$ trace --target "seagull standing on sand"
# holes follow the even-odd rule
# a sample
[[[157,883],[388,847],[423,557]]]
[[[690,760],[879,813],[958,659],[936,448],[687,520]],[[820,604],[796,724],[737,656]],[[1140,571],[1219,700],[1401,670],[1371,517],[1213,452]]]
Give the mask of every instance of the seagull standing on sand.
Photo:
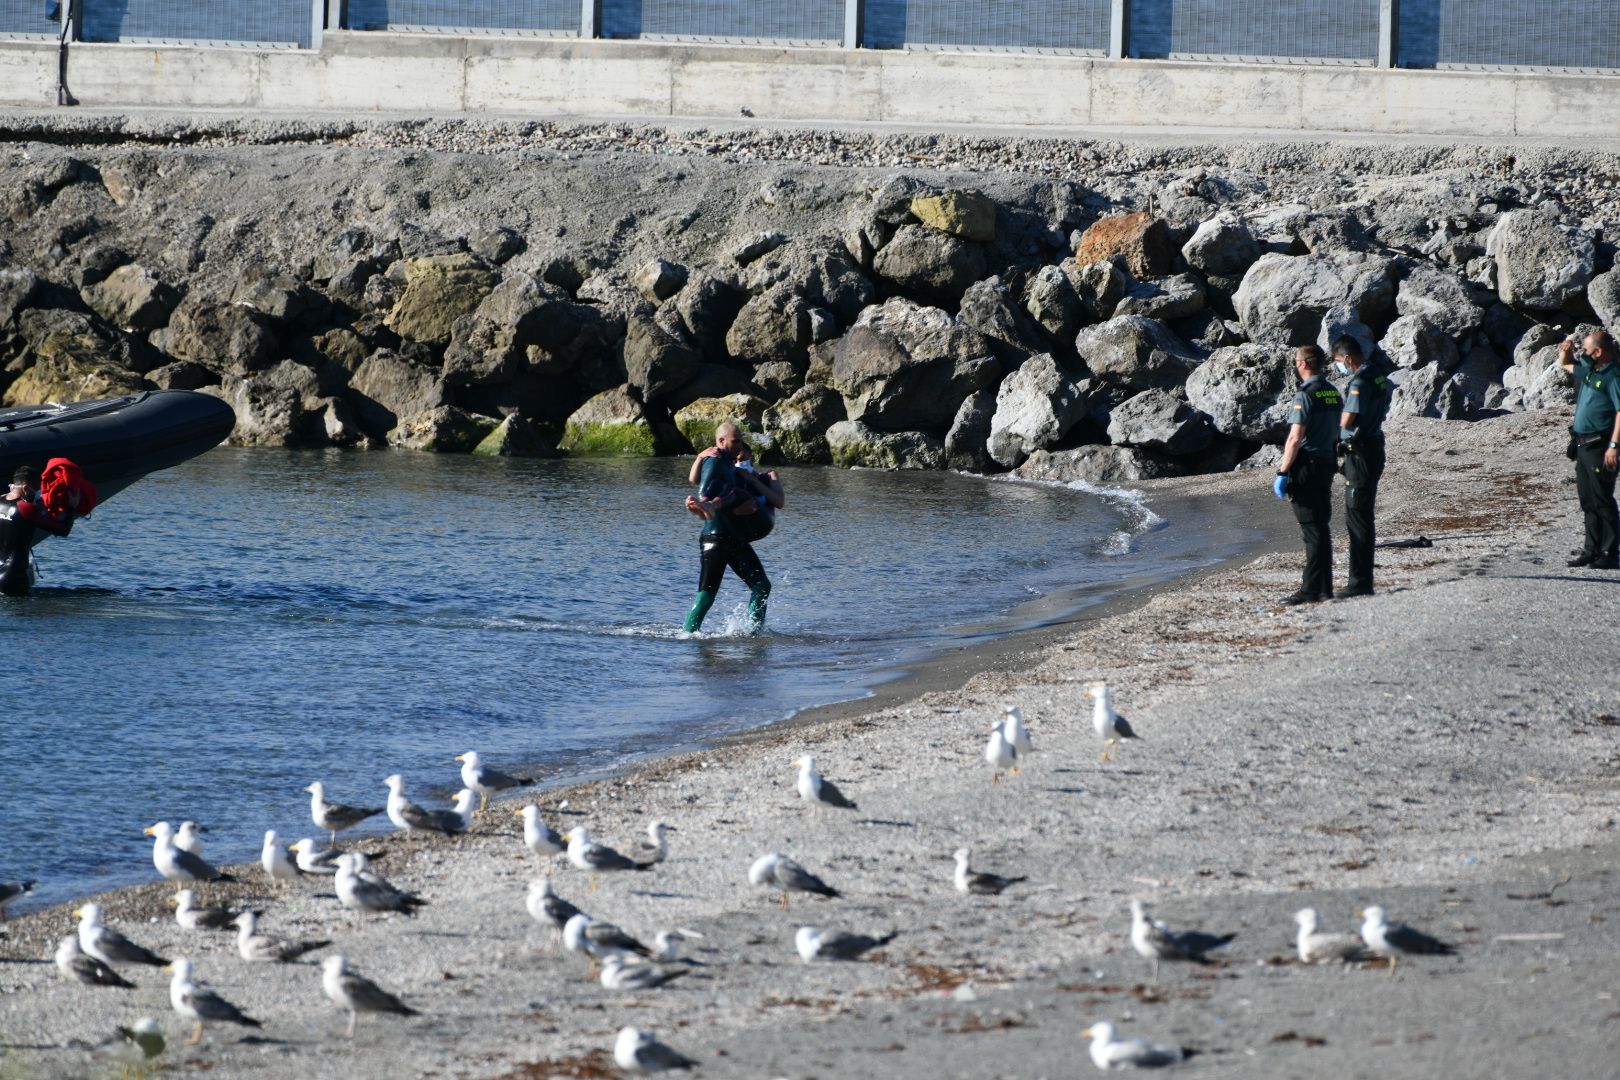
[[[311,795],[311,816],[318,828],[330,832],[331,842],[335,846],[337,833],[350,828],[371,817],[384,812],[385,807],[360,807],[337,803],[330,803],[325,800],[323,783],[317,780],[304,789]]]
[[[984,752],[984,759],[991,766],[992,783],[999,783],[1000,774],[1005,771],[1014,776],[1017,771],[1017,751],[1006,738],[1004,722],[999,721],[991,730]]]
[[[334,884],[340,902],[346,909],[364,912],[396,912],[409,916],[426,903],[420,897],[399,890],[383,878],[366,870],[365,858],[361,853],[350,852],[340,856]]]
[[[111,966],[123,964],[142,964],[161,967],[169,964],[168,960],[136,944],[101,923],[101,909],[98,904],[88,903],[71,913],[79,919],[78,937],[81,948],[89,956]]]
[[[296,864],[288,856],[287,850],[281,846],[277,832],[273,830],[266,830],[261,851],[260,863],[273,884],[278,887],[286,882],[297,880],[302,875]]]
[[[1132,917],[1131,942],[1138,955],[1153,961],[1153,982],[1157,981],[1160,962],[1164,960],[1186,960],[1201,964],[1213,963],[1206,954],[1211,951],[1224,947],[1236,938],[1236,934],[1214,935],[1197,931],[1173,931],[1163,922],[1149,916],[1144,904],[1138,900],[1133,900],[1131,905]]]
[[[65,976],[86,985],[122,988],[133,988],[134,984],[117,974],[104,962],[88,955],[84,952],[76,935],[69,935],[60,940],[54,954],[54,962]]]
[[[566,925],[573,917],[582,914],[579,908],[555,894],[549,878],[540,878],[531,882],[526,904],[527,911],[536,922],[552,928],[560,940]]]
[[[654,1038],[650,1033],[628,1026],[619,1031],[613,1050],[615,1063],[624,1071],[640,1075],[676,1070],[689,1070],[698,1063]]]
[[[1099,680],[1085,685],[1084,694],[1093,699],[1093,726],[1096,733],[1104,739],[1105,748],[1098,760],[1113,760],[1112,748],[1121,740],[1138,738],[1126,719],[1114,710],[1112,702],[1112,690],[1105,681]]]
[[[288,849],[296,855],[296,867],[302,874],[334,876],[338,869],[338,861],[344,853],[334,848],[319,849],[312,838],[302,838]]]
[[[1005,740],[1011,745],[1018,756],[1022,757],[1033,752],[1032,742],[1022,717],[1021,709],[1015,705],[1009,704],[1004,707],[1003,732]]]
[[[858,809],[857,804],[846,797],[834,783],[823,778],[816,769],[816,758],[812,755],[804,755],[793,762],[800,770],[796,785],[800,799],[816,810],[826,807],[842,809]]]
[[[323,963],[322,988],[327,997],[335,1004],[349,1012],[349,1022],[345,1035],[353,1039],[358,1013],[363,1012],[387,1013],[404,1016],[415,1016],[417,1012],[405,1005],[395,996],[383,990],[370,980],[347,969],[346,958],[340,954],[327,957]]]
[[[235,920],[238,928],[237,950],[242,959],[249,962],[292,962],[304,954],[330,945],[330,940],[313,940],[291,941],[274,938],[257,932],[255,912],[245,911]]]
[[[32,880],[18,882],[0,883],[0,922],[5,921],[8,917],[6,909],[9,904],[32,891],[36,882]]]
[[[534,784],[534,779],[515,777],[482,764],[476,751],[468,751],[462,755],[457,756],[454,760],[462,763],[460,774],[465,788],[472,790],[480,796],[479,814],[487,808],[489,796],[495,793]]]
[[[1104,1070],[1116,1068],[1150,1068],[1167,1066],[1181,1061],[1190,1056],[1188,1051],[1178,1046],[1150,1043],[1141,1038],[1117,1039],[1114,1025],[1102,1021],[1081,1032],[1082,1037],[1089,1037],[1091,1041],[1089,1049],[1090,1057],[1097,1068]]]
[[[1361,937],[1368,950],[1390,961],[1389,973],[1393,976],[1400,955],[1453,955],[1457,952],[1454,946],[1404,924],[1387,922],[1385,910],[1380,906],[1374,904],[1360,913],[1364,919],[1361,929]]]
[[[261,1023],[243,1013],[239,1008],[216,993],[198,986],[192,979],[193,969],[192,961],[184,957],[178,957],[166,968],[173,972],[169,993],[171,1005],[177,1014],[196,1023],[193,1035],[187,1042],[190,1046],[200,1042],[205,1021],[229,1022],[253,1028],[263,1027]]]
[[[568,919],[563,931],[564,945],[569,951],[584,954],[598,961],[616,955],[623,957],[631,954],[645,958],[652,957],[652,950],[632,936],[613,924],[593,919],[581,912]]]
[[[954,883],[957,890],[964,895],[998,895],[1011,885],[1028,880],[1026,876],[1007,877],[987,872],[977,872],[970,869],[969,864],[971,849],[966,847],[957,850],[953,856],[955,860]]]
[[[239,913],[222,907],[198,907],[193,889],[183,888],[168,902],[176,908],[175,920],[182,928],[190,930],[227,930],[233,927]]]
[[[658,988],[690,973],[690,968],[665,968],[652,963],[627,960],[623,954],[609,954],[603,961],[599,981],[604,988],[610,990],[644,990]]]
[[[803,962],[810,963],[820,959],[855,961],[868,952],[887,944],[899,935],[897,930],[881,936],[874,936],[838,931],[824,931],[812,926],[800,926],[795,934],[795,947]]]
[[[655,937],[652,959],[662,962],[670,962],[679,961],[691,964],[701,964],[701,962],[680,957],[678,941],[686,939],[702,939],[704,935],[689,929],[677,928],[672,931],[660,931]]]
[[[175,846],[194,855],[201,856],[203,852],[203,842],[200,837],[201,827],[194,822],[188,820],[182,822],[174,837]]]
[[[751,865],[748,876],[752,884],[779,889],[781,906],[788,907],[790,894],[794,892],[805,892],[829,898],[838,898],[841,894],[789,857],[780,853],[770,853],[759,858]]]
[[[435,833],[448,836],[464,832],[470,827],[472,791],[464,788],[458,795],[455,810],[427,810],[411,802],[404,796],[403,777],[395,773],[383,781],[389,790],[386,809],[390,820],[409,838],[416,833]]]
[[[587,828],[580,825],[563,836],[568,842],[568,860],[574,867],[592,872],[590,888],[595,889],[599,872],[629,871],[646,871],[651,869],[653,864],[638,862],[611,848],[594,843]]]
[[[1319,932],[1318,912],[1313,908],[1306,907],[1295,913],[1295,921],[1298,927],[1297,938],[1297,949],[1300,962],[1310,964],[1350,961],[1367,958],[1370,954],[1359,934]]]
[[[234,877],[221,872],[197,856],[175,846],[172,829],[167,821],[160,821],[142,831],[146,834],[154,837],[153,862],[160,874],[167,879],[175,881],[210,881],[235,882]]]
[[[666,861],[668,857],[668,843],[666,834],[672,827],[662,820],[656,820],[648,824],[646,836],[638,841],[633,857],[636,862],[644,866],[650,866]]]
[[[524,843],[535,855],[543,858],[566,853],[568,844],[561,835],[541,821],[539,806],[531,804],[516,812],[524,821]]]

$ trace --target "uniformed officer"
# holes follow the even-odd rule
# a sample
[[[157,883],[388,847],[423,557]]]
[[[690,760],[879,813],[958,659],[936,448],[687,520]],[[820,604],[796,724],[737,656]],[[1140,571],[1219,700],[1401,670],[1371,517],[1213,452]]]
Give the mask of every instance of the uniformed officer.
[[[1337,594],[1340,599],[1373,594],[1374,547],[1376,542],[1375,505],[1379,480],[1385,468],[1385,443],[1382,425],[1387,414],[1394,387],[1389,377],[1389,367],[1379,360],[1367,361],[1357,340],[1346,336],[1333,343],[1334,368],[1342,375],[1349,375],[1339,426],[1339,438],[1345,454],[1341,469],[1345,479],[1345,506],[1349,551],[1347,586]]]
[[[1307,345],[1298,348],[1293,361],[1301,384],[1289,408],[1289,432],[1272,490],[1278,498],[1290,498],[1305,541],[1306,558],[1301,589],[1278,601],[1285,606],[1325,601],[1333,597],[1330,523],[1332,478],[1335,471],[1335,451],[1343,402],[1341,394],[1324,376],[1325,357],[1319,346]]]
[[[1614,493],[1620,461],[1620,365],[1614,363],[1618,355],[1614,339],[1607,332],[1597,331],[1584,336],[1578,357],[1573,338],[1559,344],[1558,363],[1577,380],[1577,405],[1571,430],[1574,444],[1577,493],[1585,521],[1585,540],[1581,553],[1567,563],[1571,568],[1620,569],[1620,515]]]

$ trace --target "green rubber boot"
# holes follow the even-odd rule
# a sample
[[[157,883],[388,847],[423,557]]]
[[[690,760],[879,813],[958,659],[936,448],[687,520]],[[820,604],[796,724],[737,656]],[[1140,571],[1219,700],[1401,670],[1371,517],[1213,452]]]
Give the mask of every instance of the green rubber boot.
[[[697,632],[701,627],[716,597],[716,592],[712,590],[700,590],[696,595],[684,622],[684,631],[688,633]]]

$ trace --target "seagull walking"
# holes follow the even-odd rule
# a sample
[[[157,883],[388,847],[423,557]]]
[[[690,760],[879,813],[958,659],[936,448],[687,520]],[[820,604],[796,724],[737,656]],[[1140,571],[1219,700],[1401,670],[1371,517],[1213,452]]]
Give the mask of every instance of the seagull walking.
[[[256,914],[251,911],[245,911],[235,920],[238,928],[237,951],[243,960],[256,963],[277,962],[292,962],[305,954],[332,944],[329,940],[284,940],[257,933]]]
[[[327,957],[323,963],[322,988],[327,997],[335,1004],[349,1013],[349,1022],[345,1033],[351,1040],[354,1036],[358,1014],[362,1012],[383,1013],[405,1016],[418,1016],[417,1011],[408,1007],[395,996],[383,990],[370,980],[348,969],[345,957],[340,954]]]
[[[311,816],[318,828],[329,832],[332,845],[336,844],[337,833],[348,829],[371,817],[384,812],[385,807],[361,807],[326,801],[323,782],[317,780],[304,789],[311,795]]]
[[[698,1063],[654,1038],[650,1033],[628,1026],[619,1032],[614,1044],[614,1061],[625,1072],[641,1075],[676,1070],[689,1070]]]
[[[171,1005],[177,1014],[194,1022],[195,1029],[187,1044],[195,1045],[201,1041],[205,1021],[233,1023],[253,1028],[263,1027],[261,1023],[243,1013],[239,1008],[216,993],[199,986],[192,980],[193,968],[192,960],[179,956],[166,968],[173,972],[169,992]]]
[[[125,964],[140,964],[162,967],[169,963],[168,959],[132,942],[121,934],[101,924],[101,909],[98,904],[88,903],[71,913],[79,919],[78,937],[81,948],[89,956],[110,966]]]
[[[1367,958],[1371,955],[1359,934],[1320,932],[1318,914],[1314,908],[1306,907],[1295,913],[1295,921],[1298,927],[1296,944],[1300,962],[1310,964],[1337,962],[1347,962]]]
[[[954,852],[955,863],[954,882],[957,891],[965,895],[998,895],[1014,884],[1028,880],[1026,876],[1004,876],[992,873],[972,870],[969,865],[971,848],[963,847]]]
[[[1237,934],[1214,935],[1198,931],[1173,931],[1163,922],[1150,916],[1141,900],[1133,900],[1131,905],[1132,917],[1131,942],[1137,954],[1153,961],[1153,981],[1157,983],[1160,961],[1165,960],[1185,960],[1201,964],[1213,963],[1206,953],[1227,946]]]
[[[1140,1037],[1118,1040],[1113,1023],[1100,1022],[1082,1031],[1081,1036],[1091,1038],[1089,1053],[1095,1067],[1104,1070],[1119,1068],[1148,1068],[1161,1067],[1177,1063],[1190,1056],[1188,1051],[1178,1046],[1150,1043]]]
[[[301,872],[280,843],[278,833],[274,830],[266,830],[261,850],[260,863],[273,885],[279,888],[284,883],[297,880],[301,876]]]
[[[489,796],[496,793],[534,784],[534,779],[516,777],[482,764],[476,751],[468,751],[453,760],[462,763],[460,774],[464,787],[477,793],[480,798],[478,813],[482,814],[487,807]]]
[[[780,892],[780,901],[783,908],[788,907],[790,894],[796,892],[808,893],[836,899],[842,894],[783,853],[770,853],[759,858],[751,865],[748,876],[752,884],[774,888]]]
[[[1086,685],[1084,693],[1093,700],[1093,726],[1096,733],[1104,739],[1105,748],[1098,760],[1113,760],[1112,748],[1121,740],[1139,738],[1125,717],[1116,712],[1112,703],[1112,690],[1105,681],[1099,680]]]
[[[540,808],[536,805],[531,804],[515,812],[524,820],[523,842],[535,855],[543,858],[567,853],[567,841],[553,829],[540,820]]]
[[[800,926],[795,934],[795,947],[803,962],[810,963],[820,959],[847,961],[859,960],[864,954],[885,945],[898,936],[898,930],[879,936],[875,936],[839,931],[825,931],[813,926]]]
[[[235,882],[235,878],[216,869],[198,856],[175,846],[172,828],[167,821],[160,821],[142,831],[146,834],[154,837],[153,864],[162,876],[171,881],[208,881]]]
[[[816,769],[816,757],[807,754],[793,761],[799,770],[796,786],[800,799],[818,811],[822,808],[857,809],[857,804],[845,796],[833,782],[825,779]]]
[[[54,954],[54,962],[65,976],[86,985],[122,988],[133,988],[134,984],[123,978],[102,961],[85,953],[82,948],[77,935],[69,935],[60,940]]]
[[[1385,911],[1381,906],[1375,905],[1365,909],[1361,914],[1364,920],[1361,929],[1361,936],[1368,950],[1390,961],[1389,973],[1393,975],[1400,955],[1455,955],[1455,946],[1405,924],[1388,922]]]
[[[984,752],[984,758],[991,768],[992,783],[999,783],[1000,776],[1004,771],[1010,775],[1016,775],[1018,755],[1017,751],[1006,737],[1003,723],[999,721],[991,730]]]

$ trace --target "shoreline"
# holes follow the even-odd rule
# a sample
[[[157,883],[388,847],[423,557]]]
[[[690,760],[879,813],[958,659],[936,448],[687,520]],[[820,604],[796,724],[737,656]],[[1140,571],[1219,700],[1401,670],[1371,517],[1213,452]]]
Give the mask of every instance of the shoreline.
[[[547,868],[523,852],[506,802],[461,841],[413,846],[372,838],[389,877],[432,901],[410,926],[385,918],[354,929],[319,884],[272,902],[252,869],[239,887],[208,887],[207,901],[264,902],[272,933],[333,936],[356,965],[427,1015],[406,1023],[363,1017],[356,1044],[332,1037],[343,1021],[319,996],[317,968],[244,966],[222,941],[150,923],[173,888],[157,882],[104,895],[109,921],[145,945],[199,952],[199,976],[267,1022],[264,1043],[212,1028],[199,1049],[170,1045],[169,1064],[210,1062],[242,1075],[347,1076],[353,1069],[486,1076],[598,1075],[617,1026],[644,1026],[703,1062],[702,1076],[821,1075],[858,1069],[900,1076],[1048,1075],[1084,1067],[1080,1026],[1112,1018],[1128,1033],[1200,1046],[1199,1075],[1516,1075],[1551,1051],[1567,1076],[1604,1076],[1614,1043],[1600,1024],[1620,931],[1607,862],[1613,862],[1613,675],[1586,666],[1573,610],[1620,611],[1612,579],[1561,571],[1576,516],[1562,456],[1561,413],[1548,411],[1462,425],[1410,420],[1393,429],[1380,532],[1428,534],[1437,548],[1381,553],[1378,597],[1287,612],[1270,606],[1299,572],[1284,506],[1279,550],[1194,574],[1030,646],[1012,671],[990,666],[952,690],[917,686],[913,696],[755,733],[740,744],[669,756],[595,782],[546,792],[571,806],[553,825],[588,823],[600,841],[624,847],[654,815],[678,824],[670,862],[633,884],[609,877],[595,894],[575,870],[551,867],[559,894],[643,936],[672,925],[702,930],[695,954],[708,964],[671,990],[629,999],[584,980],[582,966],[552,954],[521,908],[527,880]],[[27,1075],[82,1075],[99,1034],[146,1012],[181,1034],[158,979],[142,970],[128,995],[65,984],[42,958],[69,924],[59,906],[5,924],[0,1006],[13,1040],[0,1062]],[[1352,899],[1461,943],[1461,959],[1405,961],[1396,976],[1273,963],[1291,939],[1290,906],[1314,901],[1330,929],[1348,929]],[[1207,972],[1167,971],[1157,990],[1125,940],[1127,898],[1145,897],[1174,925],[1241,931],[1232,959]],[[764,850],[785,850],[848,894],[835,903],[796,901],[787,915],[743,882],[749,860]],[[802,966],[787,942],[799,920],[850,930],[901,929],[897,942],[863,964]],[[992,787],[977,754],[1001,700],[1022,705],[1039,751],[1023,776]],[[1094,676],[1110,677],[1144,740],[1103,765],[1076,688]],[[822,770],[862,804],[856,816],[805,815],[793,797],[789,749],[817,752]],[[978,867],[1032,876],[1026,891],[969,901],[949,890],[949,853],[969,842]],[[1217,495],[1250,490],[1258,477],[1238,472],[1190,482]],[[1497,940],[1515,933],[1565,934],[1526,946]],[[1550,1026],[1558,1049],[1522,1035]]]

